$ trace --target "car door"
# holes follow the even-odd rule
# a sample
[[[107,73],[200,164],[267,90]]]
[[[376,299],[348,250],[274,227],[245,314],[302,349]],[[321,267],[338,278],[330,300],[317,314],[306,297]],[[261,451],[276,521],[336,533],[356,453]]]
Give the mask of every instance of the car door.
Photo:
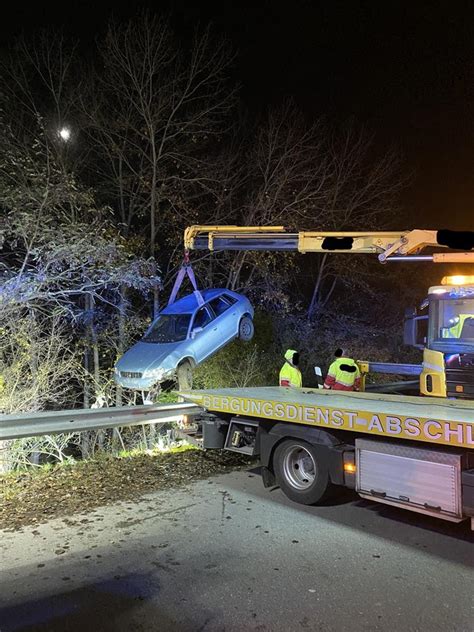
[[[216,337],[219,341],[219,345],[221,346],[233,339],[238,331],[238,326],[239,316],[235,300],[233,302],[232,297],[225,295],[221,295],[209,301],[210,306],[216,315],[215,323]]]
[[[215,315],[210,306],[206,304],[198,309],[194,317],[191,332],[192,341],[191,345],[196,362],[199,363],[214,352],[219,345],[216,336],[217,327],[215,327]]]

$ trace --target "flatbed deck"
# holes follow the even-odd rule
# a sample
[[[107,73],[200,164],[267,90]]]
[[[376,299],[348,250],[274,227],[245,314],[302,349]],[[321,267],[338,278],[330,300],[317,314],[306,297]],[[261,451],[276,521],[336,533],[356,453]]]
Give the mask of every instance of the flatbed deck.
[[[474,449],[474,401],[430,397],[332,391],[305,388],[297,389],[277,387],[265,387],[229,388],[210,390],[197,390],[180,393],[184,398],[197,404],[208,411],[256,418],[343,430],[377,436],[383,436],[414,441]]]

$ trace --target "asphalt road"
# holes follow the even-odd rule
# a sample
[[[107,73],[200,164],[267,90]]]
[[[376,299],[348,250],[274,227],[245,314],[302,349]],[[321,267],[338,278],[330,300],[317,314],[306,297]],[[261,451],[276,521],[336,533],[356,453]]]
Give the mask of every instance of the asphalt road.
[[[333,505],[306,508],[289,502],[279,490],[264,490],[259,476],[248,472],[237,472],[194,484],[185,490],[160,492],[145,497],[136,503],[121,503],[84,515],[75,515],[16,533],[0,532],[0,631],[96,632],[107,631],[287,631],[298,630],[338,631],[472,631],[474,627],[474,604],[472,586],[472,537],[467,525],[453,525],[400,510],[366,502],[348,493]]]

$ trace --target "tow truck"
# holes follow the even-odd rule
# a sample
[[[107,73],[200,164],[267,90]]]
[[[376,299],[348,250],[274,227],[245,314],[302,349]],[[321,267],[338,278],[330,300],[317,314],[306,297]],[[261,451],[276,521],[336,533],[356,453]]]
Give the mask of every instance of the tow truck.
[[[456,522],[469,519],[474,530],[474,403],[472,399],[474,382],[474,333],[471,325],[474,314],[474,276],[465,276],[431,288],[423,305],[429,314],[409,313],[405,323],[405,340],[423,349],[423,365],[397,365],[392,372],[419,372],[421,394],[414,396],[383,393],[327,391],[321,389],[273,387],[186,391],[180,395],[202,408],[203,448],[222,449],[259,457],[264,485],[268,487],[277,484],[291,500],[305,504],[318,504],[339,487],[352,488],[363,498]],[[400,232],[332,233],[290,231],[282,227],[192,226],[185,231],[185,249],[327,252],[376,254],[380,262],[401,261],[430,261],[436,263],[474,263],[474,232],[416,230]],[[423,249],[445,247],[456,252],[420,253]],[[428,329],[420,342],[419,327],[423,320]]]
[[[442,230],[438,231],[417,229],[399,232],[324,232],[306,231],[292,232],[281,226],[267,227],[211,226],[190,226],[184,231],[184,250],[237,251],[296,251],[302,253],[376,254],[380,263],[425,261],[436,263],[474,264],[474,232]],[[445,276],[440,285],[431,287],[419,310],[408,309],[405,316],[404,331],[404,344],[423,350],[423,362],[419,365],[358,361],[364,379],[369,372],[419,377],[419,392],[423,395],[463,398],[474,398],[474,274]],[[444,248],[450,251],[419,254],[427,248]],[[401,382],[391,386],[399,390],[411,385]],[[459,252],[452,249],[464,249],[468,251]]]

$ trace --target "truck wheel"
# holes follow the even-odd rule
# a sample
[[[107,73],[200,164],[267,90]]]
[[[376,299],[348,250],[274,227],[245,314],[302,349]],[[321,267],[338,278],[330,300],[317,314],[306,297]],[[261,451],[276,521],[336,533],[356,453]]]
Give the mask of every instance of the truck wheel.
[[[192,389],[193,377],[193,369],[191,363],[185,359],[178,367],[177,372],[178,384],[179,390],[183,390],[183,391]]]
[[[253,337],[254,333],[254,324],[252,319],[248,316],[243,316],[240,321],[239,326],[239,338],[246,342],[250,341]]]
[[[304,441],[292,440],[286,440],[277,446],[273,459],[273,463],[276,481],[287,497],[296,502],[308,505],[316,504],[326,498],[332,490],[332,485],[329,478],[328,468],[321,463],[314,446]]]

